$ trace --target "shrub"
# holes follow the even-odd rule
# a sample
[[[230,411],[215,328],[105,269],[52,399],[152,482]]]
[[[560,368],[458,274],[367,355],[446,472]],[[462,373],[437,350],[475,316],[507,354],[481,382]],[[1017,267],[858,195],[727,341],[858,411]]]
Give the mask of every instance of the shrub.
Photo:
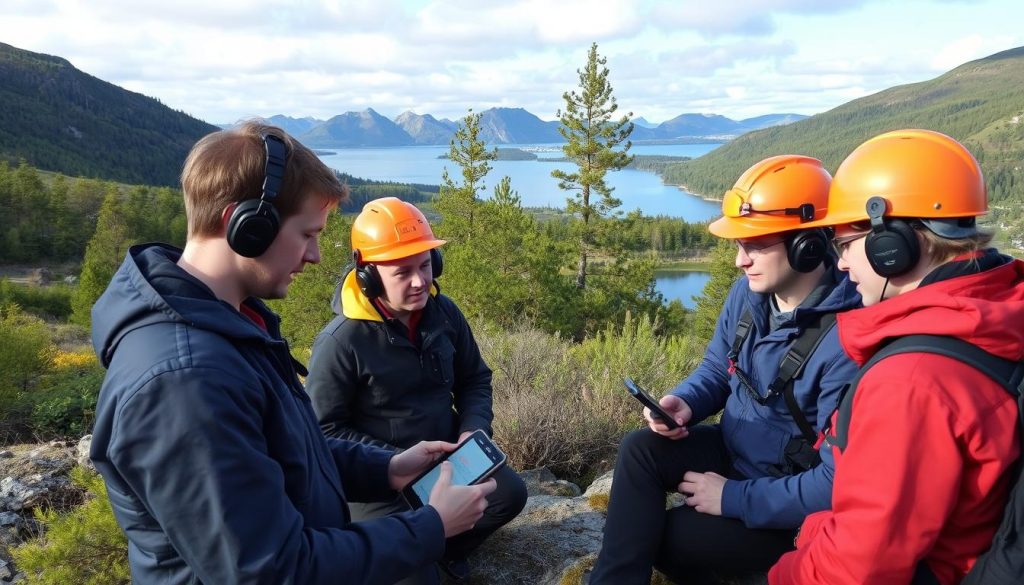
[[[674,387],[694,369],[701,359],[703,350],[699,341],[691,336],[666,338],[656,335],[660,325],[645,315],[636,320],[628,313],[621,328],[609,326],[603,331],[572,348],[572,352],[584,366],[584,381],[581,390],[593,409],[614,423],[620,434],[643,425],[642,408],[624,389],[622,381],[627,375],[658,398]]]
[[[93,353],[57,351],[52,360],[52,369],[42,377],[38,386],[28,397],[31,404],[30,425],[32,433],[39,439],[77,438],[89,432],[94,420],[96,403],[105,372]]]
[[[127,556],[127,540],[117,524],[102,481],[99,475],[81,468],[75,468],[71,475],[73,482],[87,490],[91,496],[85,504],[67,513],[61,513],[54,510],[36,511],[36,517],[46,528],[45,533],[36,539],[17,546],[11,552],[17,567],[26,574],[26,585],[64,585],[70,583],[89,585],[128,585],[131,581]]]
[[[23,313],[17,305],[8,304],[0,306],[0,423],[15,418],[22,397],[29,387],[46,369],[53,350],[48,330],[44,322],[38,318]]]
[[[519,469],[547,466],[557,475],[581,483],[610,466],[623,433],[642,426],[641,409],[622,387],[622,376],[629,375],[653,389],[669,389],[681,380],[698,361],[700,349],[694,340],[677,338],[665,339],[653,335],[657,325],[645,317],[636,322],[629,318],[620,331],[612,328],[575,346],[569,341],[525,325],[511,332],[489,329],[481,330],[477,336],[484,358],[494,372],[494,435],[513,466]]]
[[[0,279],[0,304],[15,303],[24,311],[41,317],[65,320],[71,315],[71,299],[73,292],[73,288],[64,284],[49,286],[31,286],[15,284],[6,279]]]
[[[494,372],[494,432],[496,440],[506,453],[513,468],[524,469],[546,466],[558,475],[574,477],[591,464],[590,455],[596,451],[608,451],[607,436],[600,428],[600,421],[588,421],[586,409],[578,392],[574,391],[582,382],[568,352],[569,342],[526,326],[512,332],[486,331],[477,336],[486,360]]]

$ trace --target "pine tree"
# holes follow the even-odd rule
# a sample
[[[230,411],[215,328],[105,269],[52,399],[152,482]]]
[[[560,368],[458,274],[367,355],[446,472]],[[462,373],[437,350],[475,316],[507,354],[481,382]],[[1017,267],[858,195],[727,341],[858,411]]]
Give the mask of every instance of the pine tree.
[[[732,242],[725,240],[720,240],[718,244],[712,251],[712,263],[710,271],[711,276],[704,288],[700,297],[697,297],[694,311],[692,332],[705,344],[712,339],[724,302],[738,275],[734,260],[736,252],[736,247]]]
[[[58,174],[54,179],[50,187],[50,202],[52,233],[51,245],[53,257],[60,259],[76,259],[80,256],[75,240],[76,225],[77,219],[70,211],[68,203],[68,195],[69,187],[67,179],[62,175]]]
[[[564,93],[565,110],[558,113],[562,126],[558,129],[567,142],[563,147],[564,155],[578,166],[578,171],[570,173],[558,170],[552,172],[562,190],[577,192],[567,202],[567,210],[583,220],[578,233],[579,255],[575,285],[581,289],[586,288],[588,255],[599,246],[600,219],[611,217],[621,202],[612,196],[613,188],[605,183],[606,172],[622,169],[633,160],[628,153],[631,143],[627,140],[633,129],[630,112],[617,119],[612,118],[618,108],[612,87],[608,80],[609,70],[605,67],[606,59],[598,56],[597,44],[593,43],[589,52],[586,66],[579,71],[579,93],[573,91]]]
[[[53,509],[47,509],[38,513],[38,521],[48,528],[45,533],[12,549],[12,555],[17,565],[26,575],[25,583],[32,585],[63,585],[69,583],[79,583],[85,585],[129,585],[131,581],[127,550],[128,544],[124,534],[117,524],[102,478],[96,473],[77,466],[71,472],[72,482],[88,491],[89,496],[84,504],[66,513],[60,513]]]
[[[461,122],[450,144],[448,159],[461,169],[462,183],[456,183],[445,168],[438,196],[435,202],[435,208],[442,217],[442,224],[438,226],[439,232],[444,238],[455,241],[466,241],[473,238],[474,230],[474,218],[479,202],[477,195],[485,189],[484,179],[491,169],[489,162],[497,158],[496,149],[488,150],[479,136],[480,130],[480,114],[474,114],[471,109]]]
[[[108,285],[132,242],[128,226],[118,190],[116,186],[110,185],[101,208],[95,232],[86,249],[83,265],[78,286],[72,298],[72,314],[71,321],[88,327],[91,323],[91,308]]]
[[[11,184],[13,195],[12,207],[6,212],[15,214],[20,242],[21,253],[19,261],[34,262],[49,255],[50,218],[48,189],[44,185],[35,168],[31,166],[23,159],[11,175]]]

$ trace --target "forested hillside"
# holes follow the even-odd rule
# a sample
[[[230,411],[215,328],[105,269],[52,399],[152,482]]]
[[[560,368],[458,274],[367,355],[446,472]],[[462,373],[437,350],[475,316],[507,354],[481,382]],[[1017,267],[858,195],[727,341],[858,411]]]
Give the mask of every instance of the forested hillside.
[[[0,43],[0,159],[16,165],[22,159],[41,169],[58,171],[69,175],[91,177],[122,182],[158,185],[174,185],[188,151],[198,138],[218,128],[165,106],[155,99],[123,89],[82,72],[62,58],[30,52]]]
[[[988,185],[992,210],[991,219],[1007,229],[1019,247],[1024,236],[1024,170],[1024,46],[967,63],[933,80],[896,87],[859,99],[799,122],[746,134],[700,158],[674,165],[664,171],[665,181],[685,185],[692,191],[714,197],[723,193],[748,166],[767,156],[789,153],[804,154],[820,158],[831,171],[861,142],[882,132],[903,128],[924,128],[943,132],[965,143],[982,164]]]

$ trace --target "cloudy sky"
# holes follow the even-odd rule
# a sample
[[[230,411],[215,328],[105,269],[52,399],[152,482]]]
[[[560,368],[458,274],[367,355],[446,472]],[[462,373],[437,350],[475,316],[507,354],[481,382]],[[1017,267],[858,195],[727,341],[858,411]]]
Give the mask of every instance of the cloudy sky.
[[[391,118],[406,110],[456,119],[470,108],[523,107],[544,119],[554,119],[563,92],[573,88],[591,42],[598,42],[621,108],[656,123],[686,112],[718,113],[737,119],[771,113],[817,113],[891,86],[930,79],[967,61],[1024,44],[1024,4],[1019,0],[511,0],[181,0],[160,2],[136,0],[1,0],[0,5],[0,42],[65,58],[82,71],[118,85],[159,99],[165,104],[215,124],[277,114],[322,118],[370,107]]]

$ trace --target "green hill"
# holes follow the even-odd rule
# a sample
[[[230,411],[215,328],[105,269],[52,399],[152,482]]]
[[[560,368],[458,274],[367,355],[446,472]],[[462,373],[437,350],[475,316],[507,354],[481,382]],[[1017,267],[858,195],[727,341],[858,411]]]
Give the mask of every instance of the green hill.
[[[1022,162],[1024,155],[1024,46],[964,64],[932,80],[895,87],[855,100],[829,111],[792,124],[748,133],[702,157],[668,167],[664,172],[666,182],[684,185],[693,192],[716,197],[729,188],[745,169],[762,158],[778,154],[795,153],[818,157],[832,172],[859,143],[882,132],[903,128],[923,128],[943,132],[965,143],[983,165],[993,210],[991,218],[1010,231],[1017,248],[1024,233],[1024,174]]]
[[[188,151],[198,138],[218,128],[165,106],[155,99],[129,91],[81,72],[62,58],[30,52],[0,42],[0,160],[7,160],[15,164],[22,158],[37,167],[70,175],[100,178],[123,182],[173,186]]]

